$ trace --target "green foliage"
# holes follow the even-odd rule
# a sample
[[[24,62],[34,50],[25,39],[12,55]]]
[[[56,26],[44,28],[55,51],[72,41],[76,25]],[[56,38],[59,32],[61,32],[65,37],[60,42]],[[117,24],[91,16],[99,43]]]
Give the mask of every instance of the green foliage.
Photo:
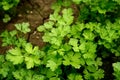
[[[20,34],[18,35],[24,34],[28,32],[28,31],[25,30],[25,33],[22,30],[21,32],[16,30],[14,30],[9,32],[7,31],[3,32],[1,35],[1,36],[3,39],[4,44],[3,44],[4,46],[11,45],[13,46],[7,51],[5,56],[1,55],[0,56],[0,79],[3,80],[5,79],[10,80],[18,79],[21,80],[25,79],[26,80],[44,80],[45,77],[41,74],[37,74],[35,71],[29,70],[35,67],[37,67],[44,63],[41,61],[43,58],[45,54],[43,51],[39,50],[39,47],[38,46],[34,46],[30,43],[28,43],[23,37],[17,35]],[[30,29],[28,27],[28,22],[27,24],[27,28],[30,32]],[[22,23],[22,26],[19,27],[22,27],[24,26]],[[25,25],[26,28],[26,23]],[[18,33],[20,32],[21,34]],[[13,41],[14,39],[14,43]]]
[[[9,31],[5,31],[0,35],[3,39],[2,40],[3,43],[2,46],[4,46],[13,45],[16,40],[16,36],[17,32],[15,29],[14,31],[8,32]]]
[[[28,23],[22,22],[24,23],[16,24],[15,25],[16,29],[19,30],[19,31],[24,33],[25,34],[28,32],[30,32],[29,25],[30,27],[29,23]]]
[[[113,66],[114,73],[112,74],[115,76],[115,80],[120,80],[120,76],[119,78],[120,73],[120,69],[119,65],[120,67],[120,62],[115,62],[117,63],[113,63],[112,67]]]
[[[24,69],[21,69],[17,70],[12,73],[15,79],[18,80],[44,80],[46,78],[42,75],[39,75],[34,72],[31,70]]]
[[[97,33],[99,33],[101,39],[98,41],[98,44],[103,45],[113,53],[117,56],[120,56],[119,51],[120,53],[119,48],[119,43],[120,45],[119,41],[120,33],[120,28],[119,30],[120,26],[119,28],[120,24],[119,21],[120,23],[120,19],[115,19],[117,20],[113,23],[109,22],[111,21],[106,21],[106,25],[102,26],[104,25],[97,27],[95,28],[97,29],[95,29]]]
[[[84,22],[87,18],[89,16],[83,17],[86,18],[85,20],[83,19],[81,21],[77,22],[74,25],[73,23],[73,19],[71,9],[64,9],[61,11],[62,13],[62,15],[59,14],[60,9],[61,10],[60,4],[58,5],[54,5],[58,7],[58,10],[55,10],[55,8],[52,8],[56,11],[51,15],[50,16],[50,21],[46,22],[44,25],[37,27],[38,31],[43,32],[44,32],[43,41],[48,42],[49,44],[48,53],[51,53],[51,55],[47,55],[50,57],[60,59],[62,58],[62,63],[65,67],[70,66],[71,66],[76,69],[80,69],[81,71],[81,67],[84,67],[83,74],[84,74],[83,78],[89,80],[87,79],[94,80],[98,80],[104,77],[104,71],[98,67],[102,65],[101,58],[97,57],[97,54],[99,54],[99,52],[97,49],[97,48],[102,46],[102,45],[112,53],[113,53],[117,56],[119,56],[119,47],[116,46],[119,46],[119,30],[120,30],[118,26],[119,26],[119,19],[116,19],[113,24],[110,20],[103,20],[106,22],[102,23],[91,22],[85,23],[80,23],[84,20]],[[101,17],[101,16],[106,14],[109,11],[111,11],[115,9],[116,3],[112,1],[103,1],[94,1],[92,4],[91,1],[83,1],[86,4],[81,8],[84,10],[82,15],[79,16],[81,16],[86,14],[89,15],[89,11],[92,11],[90,12],[95,13],[91,15],[97,14],[96,13],[96,11],[100,12],[98,16],[96,15],[95,17]],[[50,67],[51,70],[54,71],[57,69],[59,69],[60,63],[59,66],[58,66],[56,62],[57,60],[53,61],[55,60],[48,59],[47,61],[48,61],[47,67]],[[105,6],[107,6],[110,5],[112,5],[109,9]],[[82,0],[80,1],[78,1],[78,4],[81,4]],[[89,8],[85,7],[88,5],[92,6]],[[98,3],[99,7],[95,6],[96,3],[97,5]],[[68,78],[74,79],[72,76]],[[105,19],[107,18],[103,16],[102,18]],[[73,73],[77,74],[79,73],[75,72]],[[104,6],[99,5],[102,4],[104,5]],[[72,73],[71,71],[69,74]],[[98,20],[98,21],[102,22],[99,20]],[[107,5],[104,4],[109,4]],[[85,12],[86,12],[85,14],[84,13]],[[48,26],[49,24],[49,28]],[[117,51],[116,49],[117,47]],[[60,49],[60,53],[59,51]]]
[[[21,50],[18,48],[14,48],[16,49],[12,49],[8,51],[10,53],[6,55],[6,58],[12,62],[14,63],[12,64],[19,64],[23,62],[23,57],[21,53]]]
[[[20,1],[21,0],[1,0],[0,3],[0,11],[5,13],[2,15],[4,15],[3,22],[6,23],[10,21],[11,19],[10,14],[9,16],[10,13],[8,12],[12,12],[12,8],[15,8],[18,4]],[[13,13],[12,15],[14,15]]]
[[[79,53],[68,52],[70,53],[66,55],[62,58],[64,58],[63,63],[65,66],[70,65],[71,65],[77,69],[78,69],[82,66],[79,65],[84,65],[85,64],[84,60],[80,55]]]
[[[23,47],[22,49],[17,47],[13,48],[15,49],[10,49],[7,54],[6,57],[7,60],[10,61],[15,65],[16,65],[20,64],[24,62],[26,65],[27,69],[33,68],[35,65],[40,65],[40,61],[41,63],[40,58],[42,58],[42,56],[40,54],[43,52],[40,52],[39,48],[35,46],[34,48],[30,43],[26,43]]]
[[[85,67],[83,74],[85,75],[84,78],[87,79],[91,79],[91,76],[94,79],[100,79],[104,77],[104,72],[102,69],[98,69],[100,68],[98,67],[102,65],[101,58],[96,59],[96,51],[97,45],[94,41],[95,37],[98,36],[94,33],[95,29],[94,26],[98,25],[97,24],[91,23],[85,24],[79,23],[79,22],[73,25],[73,18],[72,14],[73,14],[70,8],[66,9],[64,9],[60,12],[62,12],[62,15],[59,15],[59,14],[55,12],[51,15],[50,16],[50,21],[47,22],[43,25],[38,27],[37,30],[41,32],[44,32],[43,38],[43,42],[44,41],[49,43],[49,48],[47,49],[47,53],[51,55],[46,55],[46,58],[49,58],[46,60],[47,66],[48,68],[49,66],[52,71],[58,70],[60,65],[64,65],[65,67],[70,66],[71,66],[75,69],[81,69],[81,67]],[[71,78],[71,80],[74,79],[82,78],[84,76],[79,76],[79,75],[74,78],[75,77],[71,75],[70,74],[69,79]],[[85,66],[92,67],[90,66],[95,66],[93,67],[97,69],[94,71],[92,71],[93,68],[88,68],[91,70],[86,73],[87,69]],[[78,74],[76,71],[75,74]],[[101,74],[102,75],[97,75],[97,74]],[[90,77],[86,77],[89,75]],[[71,71],[69,74],[72,73]],[[68,77],[68,74],[67,75]],[[91,75],[92,74],[94,75]]]
[[[7,10],[8,10],[13,7],[17,5],[20,1],[21,0],[8,0],[10,1],[6,0],[1,0],[0,3],[0,9]]]
[[[13,64],[7,61],[6,60],[4,55],[0,55],[0,79],[2,80],[6,77],[10,78],[11,77],[11,73],[10,75],[9,73],[14,70],[14,66],[12,65]]]
[[[112,20],[110,21],[114,21],[117,17],[116,15],[119,15],[116,13],[119,13],[119,7],[120,3],[119,5],[119,0],[103,0],[105,1],[101,0],[94,1],[92,0],[72,0],[74,3],[78,5],[80,9],[79,12],[80,12],[79,15],[79,21],[84,22],[97,22],[95,21],[99,22],[103,22],[102,23],[107,19]],[[113,14],[112,16],[110,15]]]
[[[103,57],[101,56],[105,56],[104,58],[106,58],[106,54],[108,55],[115,54],[115,56],[120,56],[120,22],[119,15],[116,15],[116,17],[110,17],[113,15],[106,15],[111,12],[111,13],[118,14],[118,9],[119,1],[115,0],[105,0],[103,1],[99,0],[95,1],[89,0],[57,0],[57,3],[53,4],[52,8],[54,11],[49,17],[49,21],[45,22],[44,24],[39,26],[37,29],[39,32],[43,32],[44,34],[42,38],[45,43],[46,41],[46,46],[40,50],[38,46],[34,46],[25,39],[25,35],[32,30],[29,29],[29,23],[25,23],[25,22],[19,24],[15,24],[15,26],[17,30],[9,31],[11,32],[5,31],[1,34],[1,36],[3,44],[3,46],[11,46],[11,48],[7,51],[5,55],[0,55],[0,79],[3,80],[5,79],[10,80],[15,80],[13,79],[20,80],[100,80],[104,78],[104,71],[101,66],[103,62],[102,61]],[[116,80],[119,80],[119,62],[113,64],[114,73],[113,74],[116,78]],[[80,8],[80,12],[78,18],[75,20],[73,15],[75,14],[74,9],[70,8],[71,4],[74,4],[75,3],[77,8]]]
[[[99,0],[95,1],[89,0],[74,0],[72,1],[78,4],[80,4],[85,3],[85,4],[90,6],[92,12],[93,11],[98,11],[100,13],[104,14],[108,11],[110,11],[114,9],[116,4],[114,1],[115,0],[105,0],[103,1]],[[97,5],[96,6],[96,4],[97,4]],[[108,8],[108,6],[109,6],[109,7]]]
[[[26,42],[24,38],[26,33],[29,32],[30,32],[29,25],[29,23],[23,23],[25,22],[19,24],[15,24],[15,26],[17,30],[10,31],[8,32],[9,31],[4,31],[0,36],[1,38],[2,36],[2,43],[3,41],[2,46],[15,45],[20,47],[21,45],[25,45]],[[19,37],[18,35],[19,33]]]
[[[7,14],[5,14],[3,20],[4,23],[6,23],[10,21],[11,19],[11,17]]]
[[[83,80],[82,76],[79,74],[72,73],[68,75],[68,80]]]
[[[118,3],[120,6],[120,0],[112,0]]]

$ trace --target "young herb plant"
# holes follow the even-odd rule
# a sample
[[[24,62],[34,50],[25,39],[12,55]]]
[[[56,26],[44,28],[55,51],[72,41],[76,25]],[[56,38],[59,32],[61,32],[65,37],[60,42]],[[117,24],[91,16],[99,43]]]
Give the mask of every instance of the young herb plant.
[[[115,62],[117,63],[113,63],[112,67],[113,66],[114,73],[112,74],[115,76],[115,80],[119,80],[120,71],[120,67],[118,66],[120,66],[120,62]]]
[[[106,15],[110,12],[113,12],[118,9],[119,1],[115,0],[107,0],[103,1],[99,0],[95,1],[87,0],[71,0],[73,1],[63,0],[65,1],[58,0],[58,3],[54,4],[51,8],[55,11],[50,15],[49,20],[49,21],[44,23],[44,24],[39,26],[37,29],[39,32],[43,32],[44,34],[42,38],[45,43],[46,41],[46,46],[40,50],[38,46],[34,46],[25,39],[24,35],[31,31],[29,27],[30,26],[28,23],[24,23],[16,24],[15,26],[17,30],[10,31],[10,32],[6,31],[1,34],[1,37],[3,42],[3,46],[7,46],[12,45],[11,49],[9,49],[5,55],[0,55],[0,79],[3,80],[12,80],[16,79],[21,80],[71,80],[100,80],[104,78],[104,71],[101,66],[102,66],[102,56],[106,56],[106,54],[110,55],[111,54],[115,54],[115,56],[120,56],[120,41],[119,43],[120,37],[120,19],[115,17],[112,18],[114,19],[110,19],[109,15]],[[73,9],[68,7],[71,5],[72,1],[77,4],[77,7],[80,8],[80,13],[79,18],[80,19],[75,22],[74,21],[74,16]],[[117,80],[119,80],[119,62],[113,64],[114,73],[113,74]],[[109,8],[107,7],[110,6]],[[106,50],[108,51],[103,51]]]
[[[93,29],[95,24],[90,23],[91,26],[90,26],[87,24],[83,25],[85,24],[79,23],[79,22],[73,25],[73,13],[71,8],[67,8],[69,9],[63,9],[62,11],[62,15],[61,15],[56,11],[51,15],[50,16],[50,21],[47,22],[43,25],[38,27],[38,31],[43,32],[44,32],[43,41],[47,42],[49,43],[49,47],[47,50],[47,54],[49,55],[46,55],[48,58],[46,62],[46,67],[51,67],[49,68],[53,71],[58,70],[61,65],[64,65],[64,67],[71,66],[76,69],[80,69],[81,71],[81,67],[84,67],[84,71],[83,72],[84,76],[80,75],[77,76],[80,77],[82,80],[82,77],[86,79],[100,79],[104,77],[104,72],[102,69],[98,69],[100,68],[98,67],[102,65],[101,58],[97,58],[96,51],[97,45],[94,41],[96,34],[92,32],[95,30]],[[81,74],[76,72],[75,74]],[[92,70],[94,67],[94,71]],[[77,79],[78,78],[74,79],[77,80]],[[72,75],[72,72],[71,73]],[[68,74],[67,75],[68,77]],[[71,78],[72,80],[72,77]]]

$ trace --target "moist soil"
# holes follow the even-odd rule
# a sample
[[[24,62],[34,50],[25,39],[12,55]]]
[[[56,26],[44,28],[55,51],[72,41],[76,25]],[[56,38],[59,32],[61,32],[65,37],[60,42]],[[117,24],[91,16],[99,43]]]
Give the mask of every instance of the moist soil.
[[[42,41],[42,37],[43,33],[41,33],[37,32],[36,28],[40,25],[41,25],[48,20],[50,14],[53,13],[53,10],[50,8],[52,4],[53,3],[57,0],[21,0],[20,5],[19,3],[17,9],[16,7],[16,12],[17,12],[15,17],[12,18],[11,21],[6,24],[1,21],[0,22],[0,33],[1,33],[5,30],[6,30],[10,31],[15,29],[15,28],[14,24],[19,23],[25,22],[29,22],[31,30],[31,32],[27,34],[27,40],[31,43],[36,46],[39,46],[41,48],[46,44]],[[113,77],[112,72],[113,74],[112,66],[113,60],[115,63],[115,59],[112,57],[110,57],[106,59],[103,59],[103,68],[105,71],[105,78],[101,80],[113,80]],[[1,44],[2,46],[2,41],[0,37],[0,39],[0,54],[4,54],[6,53],[6,49],[7,50],[12,46],[2,47]],[[77,9],[76,9],[75,5],[72,5],[73,11],[74,9],[76,14],[77,13]],[[73,15],[76,17],[77,17],[77,14]]]

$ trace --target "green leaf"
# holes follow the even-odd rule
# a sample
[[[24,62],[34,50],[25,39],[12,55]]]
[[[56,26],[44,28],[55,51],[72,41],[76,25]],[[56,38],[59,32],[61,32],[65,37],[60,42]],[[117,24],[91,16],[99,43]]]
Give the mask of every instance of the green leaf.
[[[10,32],[9,32],[11,37],[15,37],[13,36],[17,35],[17,32],[18,31],[14,30]]]
[[[50,43],[54,45],[59,46],[63,43],[62,42],[61,38],[54,37],[52,38],[51,39]]]
[[[43,37],[42,38],[44,42],[50,42],[51,41],[51,37],[49,33],[45,33]]]
[[[88,67],[87,65],[87,70],[90,72],[96,72],[97,69],[98,71],[98,68],[93,65],[89,65]]]
[[[105,14],[106,13],[106,9],[98,9],[98,12],[102,14]]]
[[[102,66],[102,59],[98,57],[96,60],[95,65],[95,66],[99,66],[97,65]]]
[[[77,22],[76,25],[72,26],[75,27],[77,31],[83,31],[81,30],[85,29],[85,27],[86,25],[82,23]]]
[[[61,47],[66,51],[67,51],[71,50],[71,46],[66,43],[62,46]]]
[[[76,74],[77,73],[72,73],[67,76],[69,78],[66,80],[83,80],[82,75]]]
[[[0,36],[3,37],[8,37],[9,35],[9,33],[6,29],[3,33],[2,32]]]
[[[6,59],[12,62],[14,63],[12,64],[21,64],[23,62],[24,58],[20,49],[18,48],[13,49],[9,50],[7,56],[6,54]]]
[[[0,73],[4,78],[8,76],[10,70],[12,70],[10,66],[11,66],[11,63],[7,62],[3,62],[1,63],[0,64]]]
[[[6,11],[13,7],[13,4],[10,4],[6,1],[2,1],[1,4],[3,5],[3,9]]]
[[[16,46],[20,48],[20,47],[24,47],[26,45],[27,41],[23,38],[18,38],[16,42],[15,43]]]
[[[39,58],[39,56],[26,56],[25,59],[27,69],[31,69],[32,68],[36,65],[40,65],[40,61],[41,62]]]
[[[54,22],[50,21],[45,23],[43,23],[45,24],[40,26],[36,29],[41,32],[44,31],[49,30],[53,28]]]
[[[93,59],[97,56],[93,53],[86,53],[82,55],[84,56],[83,57],[86,59],[87,58],[92,58],[90,59],[94,58]]]
[[[79,49],[80,49],[82,53],[88,53],[92,54],[96,52],[97,45],[94,43],[90,41],[86,42],[82,42],[79,47]]]
[[[31,70],[27,70],[27,73],[25,77],[25,80],[31,80],[32,79],[34,74],[36,74]]]
[[[33,54],[33,45],[29,43],[28,42],[25,46],[25,50],[26,50],[28,54]]]
[[[4,23],[6,23],[10,21],[11,19],[11,17],[7,14],[5,14],[3,20]]]
[[[17,34],[16,30],[14,30],[10,32],[9,32],[5,30],[0,36],[2,37],[2,42],[3,42],[2,46],[15,45],[15,43],[17,40],[16,41],[16,36],[15,35]]]
[[[70,38],[69,43],[71,45],[76,47],[77,45],[78,47],[78,39],[72,38]]]
[[[84,52],[82,53],[86,52],[86,43],[84,42],[80,44],[79,49],[82,51],[80,52]]]
[[[34,74],[32,80],[45,80],[45,76],[41,75],[39,75],[35,74],[35,76]]]
[[[77,4],[78,4],[83,0],[71,0]]]
[[[44,70],[42,69],[44,73],[44,75],[45,73],[47,78],[52,78],[50,77],[56,76],[56,75],[55,71],[51,71],[51,69],[45,69],[44,67]]]
[[[26,33],[31,31],[29,28],[30,24],[29,26],[29,23],[28,23],[22,22],[24,23],[15,24],[16,29],[24,33],[25,35]]]
[[[73,18],[72,14],[73,15],[72,9],[70,7],[69,9],[65,9],[62,11],[63,15],[63,19],[66,23],[66,25],[68,25],[72,24],[74,16]]]
[[[95,80],[96,79],[100,79],[104,78],[104,70],[100,69],[98,70],[94,73]]]
[[[25,50],[27,54],[38,55],[39,55],[39,53],[40,51],[38,46],[32,47],[34,46],[30,43],[26,43],[25,46]]]
[[[63,48],[62,49],[58,49],[57,52],[60,53],[58,54],[62,56],[66,53],[64,52],[65,50]]]
[[[58,68],[57,62],[56,64],[54,61],[50,60],[48,60],[48,62],[46,66],[46,67],[50,67],[51,70],[54,71]]]
[[[22,80],[24,79],[27,73],[28,72],[24,69],[19,69],[21,70],[17,70],[13,72],[12,73],[15,79]]]
[[[68,34],[70,33],[70,26],[59,26],[58,29],[57,33],[58,35],[59,36],[63,38],[64,37]]]
[[[84,61],[79,58],[81,58],[81,54],[79,53],[68,52],[67,55],[63,56],[64,60],[63,59],[63,64],[67,66],[67,65],[71,65],[76,68],[78,69],[82,66],[79,64],[84,64]]]
[[[0,73],[4,78],[7,77],[7,76],[9,72],[9,68],[7,67],[2,68],[0,69]]]
[[[62,2],[62,5],[66,7],[69,7],[72,3],[72,1],[70,0],[66,0]]]
[[[45,29],[44,25],[39,25],[41,26],[37,27],[37,30],[40,32],[45,31]]]
[[[79,52],[79,47],[77,46],[73,46],[74,53],[75,52]]]
[[[85,27],[91,31],[91,32],[95,30],[96,27],[100,27],[102,25],[100,23],[96,23],[90,22],[86,24],[85,24],[84,28]]]
[[[120,62],[115,62],[117,63],[113,63],[114,72],[115,71],[119,71],[120,73]]]
[[[62,2],[61,1],[57,1],[59,2],[54,3],[51,8],[55,11],[54,12],[58,13],[60,11]]]
[[[119,80],[120,71],[120,67],[118,66],[120,66],[120,62],[117,62],[112,64],[114,72],[113,75],[114,75],[116,80]]]
[[[60,18],[57,23],[56,26],[61,26],[66,25],[66,23],[63,18]]]
[[[113,0],[116,1],[120,6],[120,0]]]
[[[86,40],[94,40],[95,36],[94,33],[89,30],[84,30],[83,35],[84,36]]]
[[[86,58],[85,61],[87,65],[94,65],[95,63],[95,62],[94,58]],[[97,66],[98,66],[98,65],[97,64]]]
[[[57,35],[61,34],[59,32],[59,29],[57,28],[53,28],[52,27],[51,32],[50,36],[60,37]]]
[[[46,29],[50,29],[53,28],[54,22],[50,21],[45,23],[44,22],[44,26]]]
[[[50,78],[50,80],[59,80],[61,79],[57,77],[54,77]]]
[[[51,15],[50,16],[50,20],[57,21],[62,18],[61,17],[58,13],[59,12],[55,12]]]
[[[2,55],[0,55],[0,64],[2,64],[5,60],[4,56]]]
[[[97,80],[101,80],[99,79],[104,78],[104,71],[101,69],[99,69],[92,73],[92,72],[87,71],[87,69],[85,69],[84,72],[85,75],[84,76],[86,80],[90,79],[91,80],[91,79],[94,80],[94,79]]]
[[[73,25],[71,29],[70,34],[68,36],[69,38],[72,34],[74,37],[75,38],[80,38],[80,36],[81,32],[77,31],[81,29],[80,28],[79,29],[77,25]],[[78,28],[78,29],[77,30],[77,28]]]

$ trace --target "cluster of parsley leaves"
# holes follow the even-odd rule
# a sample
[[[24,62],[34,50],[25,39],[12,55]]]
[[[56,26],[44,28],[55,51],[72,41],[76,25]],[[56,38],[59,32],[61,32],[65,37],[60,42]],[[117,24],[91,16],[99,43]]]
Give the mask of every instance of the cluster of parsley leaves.
[[[119,57],[120,55],[120,19],[118,14],[117,13],[119,4],[119,1],[115,0],[105,0],[103,1],[99,0],[95,1],[89,0],[67,0],[61,1],[63,0],[58,0],[54,5],[53,3],[52,9],[55,11],[49,16],[49,20],[42,25],[41,25],[37,27],[37,31],[44,33],[42,37],[43,41],[47,44],[41,49],[40,50],[38,46],[33,46],[31,43],[26,41],[25,35],[31,31],[29,27],[29,23],[25,23],[25,22],[19,24],[15,24],[16,30],[10,31],[5,31],[1,34],[2,42],[3,42],[2,46],[10,46],[11,48],[7,51],[5,55],[0,55],[0,79],[2,80],[6,79],[7,80],[15,80],[13,79],[20,80],[98,80],[103,79],[105,74],[104,71],[101,66],[103,65],[102,59],[107,57],[105,55],[109,56],[112,54]],[[119,62],[113,64],[114,74],[113,74],[117,80],[120,74],[119,69]],[[70,6],[74,3],[78,9],[80,9],[78,14],[79,14],[77,19],[76,21],[74,15],[75,13],[72,7]],[[111,19],[110,15],[107,14],[112,13],[113,13],[117,15],[117,18],[116,16]],[[108,51],[102,51],[103,48]]]

